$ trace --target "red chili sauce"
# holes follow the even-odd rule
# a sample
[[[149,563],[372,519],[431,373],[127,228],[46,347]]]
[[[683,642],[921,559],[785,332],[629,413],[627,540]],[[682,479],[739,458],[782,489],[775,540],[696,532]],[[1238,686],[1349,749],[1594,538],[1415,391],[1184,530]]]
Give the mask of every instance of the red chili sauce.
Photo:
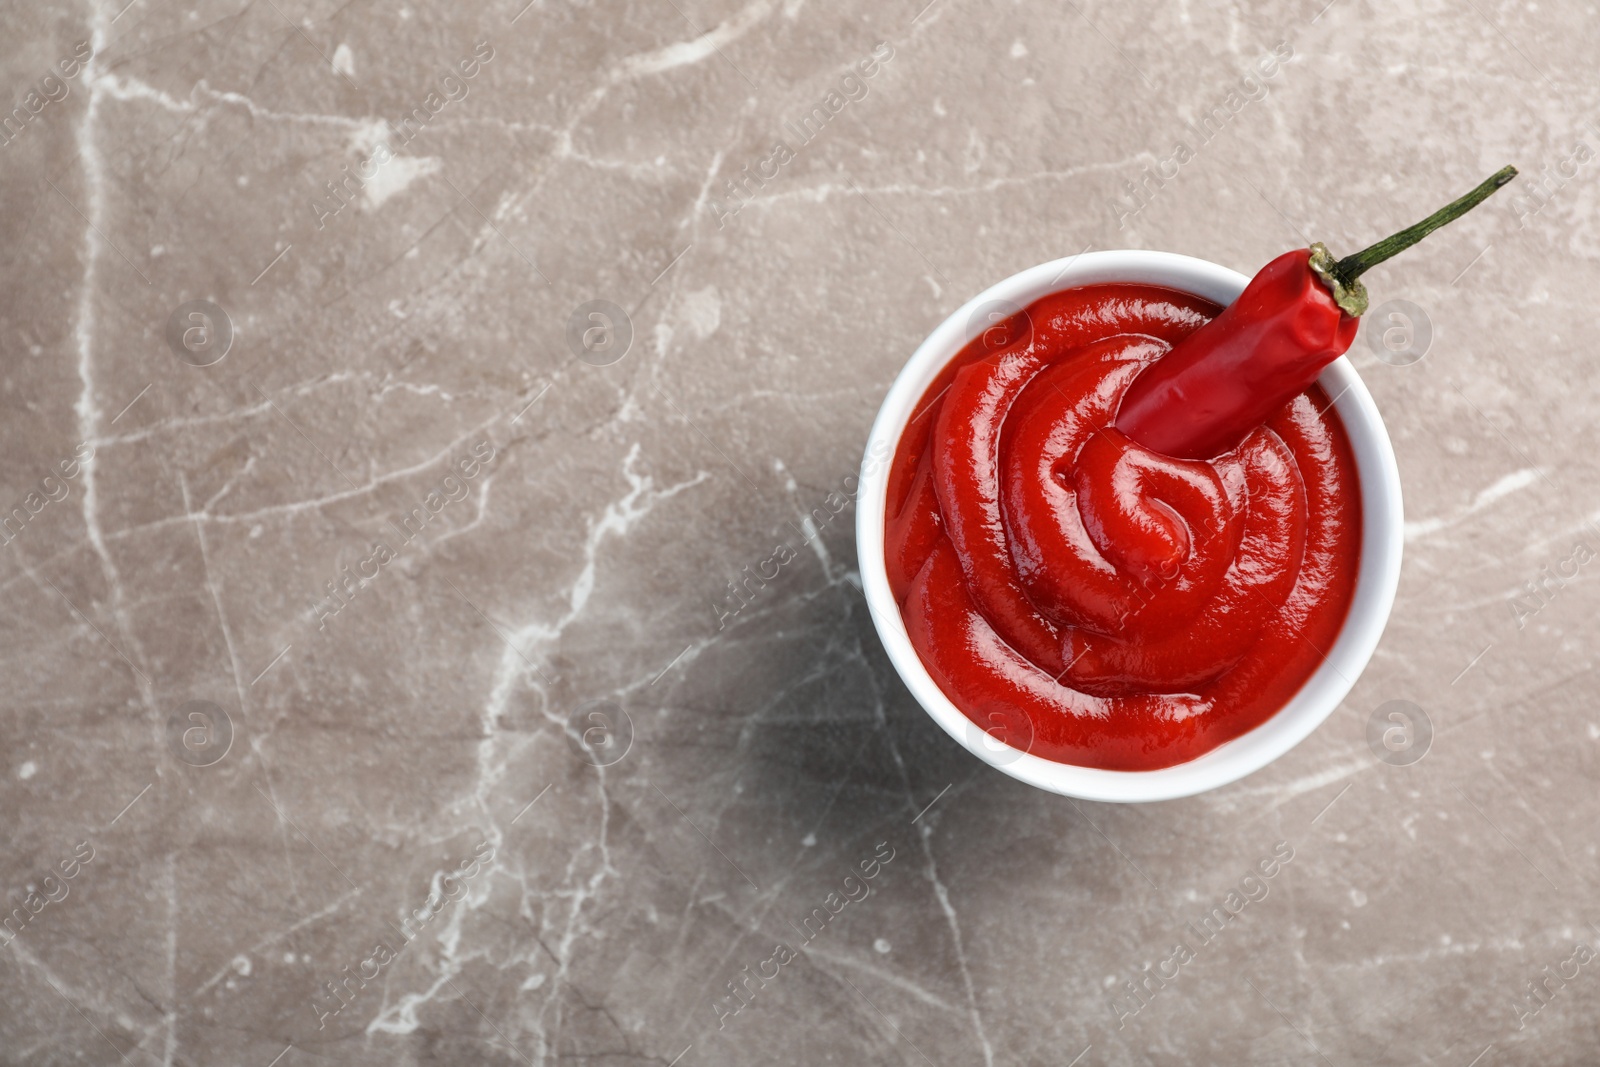
[[[1361,510],[1356,468],[1346,434],[1325,393],[1315,386],[1299,394],[1232,450],[1205,461],[1175,459],[1141,448],[1111,426],[1123,394],[1137,373],[1222,310],[1204,299],[1153,285],[1090,285],[1049,295],[970,342],[930,386],[898,443],[887,490],[887,574],[913,644],[938,686],[980,729],[1048,760],[1096,768],[1146,771],[1189,761],[1264,722],[1294,694],[1318,666],[1340,630],[1351,599],[1360,551]]]

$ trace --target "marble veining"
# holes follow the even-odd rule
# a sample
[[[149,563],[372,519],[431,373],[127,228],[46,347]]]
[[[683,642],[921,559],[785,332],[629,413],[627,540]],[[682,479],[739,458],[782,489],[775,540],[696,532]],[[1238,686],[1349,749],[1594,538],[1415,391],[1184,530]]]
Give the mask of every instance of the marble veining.
[[[71,0],[6,8],[0,70],[5,293],[0,300],[0,589],[4,592],[0,1064],[953,1064],[1590,1063],[1595,1044],[1600,718],[1591,702],[1597,485],[1591,295],[1600,279],[1594,18],[1577,4],[1077,4],[791,0],[402,0]],[[1121,808],[1044,795],[981,765],[936,729],[893,674],[867,616],[855,567],[853,473],[887,383],[925,334],[973,294],[1018,269],[1088,249],[1154,247],[1250,270],[1311,239],[1346,252],[1412,221],[1510,161],[1523,175],[1483,209],[1368,277],[1374,308],[1351,353],[1395,439],[1409,515],[1401,592],[1381,648],[1343,707],[1292,754],[1237,785],[1185,801]]]

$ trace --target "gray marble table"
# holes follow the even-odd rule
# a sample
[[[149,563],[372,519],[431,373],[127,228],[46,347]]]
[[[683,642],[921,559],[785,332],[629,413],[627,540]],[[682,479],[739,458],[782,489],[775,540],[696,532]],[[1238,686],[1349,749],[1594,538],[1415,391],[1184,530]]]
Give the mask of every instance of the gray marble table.
[[[1600,33],[1590,4],[1258,4],[776,0],[391,0],[6,0],[3,43],[0,498],[3,623],[0,1062],[8,1065],[623,1064],[1581,1064],[1599,1043],[1600,710],[1594,707],[1597,447],[1594,294],[1600,283]],[[1313,238],[1347,251],[1415,219],[1509,161],[1524,175],[1483,209],[1369,278],[1382,316],[1351,353],[1390,425],[1407,491],[1407,557],[1395,612],[1374,662],[1330,721],[1280,762],[1233,786],[1185,801],[1121,808],[1045,795],[984,766],[932,726],[887,665],[859,591],[848,481],[887,383],[922,336],[975,292],[1023,267],[1090,248],[1166,248],[1248,271]],[[1367,738],[1395,700],[1419,709],[1408,754],[1381,760]],[[733,599],[730,583],[777,569],[755,595]]]

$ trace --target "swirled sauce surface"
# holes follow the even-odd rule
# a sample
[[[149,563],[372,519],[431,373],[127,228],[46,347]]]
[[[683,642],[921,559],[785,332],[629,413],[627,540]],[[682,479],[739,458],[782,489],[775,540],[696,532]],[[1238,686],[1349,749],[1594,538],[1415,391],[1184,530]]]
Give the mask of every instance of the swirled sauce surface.
[[[935,681],[980,731],[1049,760],[1105,769],[1149,770],[1186,762],[1258,725],[1285,703],[1319,665],[1343,623],[1352,594],[1360,549],[1361,510],[1355,464],[1344,430],[1320,388],[1302,392],[1233,450],[1205,461],[1177,460],[1139,447],[1111,426],[1124,391],[1139,371],[1221,310],[1197,297],[1154,286],[1098,284],[1051,294],[972,341],[928,389],[897,445],[889,480],[886,537],[889,580],[913,644]]]

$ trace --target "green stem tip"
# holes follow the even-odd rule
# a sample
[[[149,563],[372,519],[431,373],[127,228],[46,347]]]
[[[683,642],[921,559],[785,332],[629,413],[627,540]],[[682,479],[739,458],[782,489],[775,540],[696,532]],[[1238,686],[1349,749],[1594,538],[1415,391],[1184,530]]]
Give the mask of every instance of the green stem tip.
[[[1519,173],[1514,166],[1506,166],[1484,181],[1471,191],[1419,222],[1377,242],[1365,249],[1339,260],[1332,269],[1334,276],[1346,286],[1350,286],[1363,272],[1414,245],[1436,230],[1467,213],[1513,179]]]

